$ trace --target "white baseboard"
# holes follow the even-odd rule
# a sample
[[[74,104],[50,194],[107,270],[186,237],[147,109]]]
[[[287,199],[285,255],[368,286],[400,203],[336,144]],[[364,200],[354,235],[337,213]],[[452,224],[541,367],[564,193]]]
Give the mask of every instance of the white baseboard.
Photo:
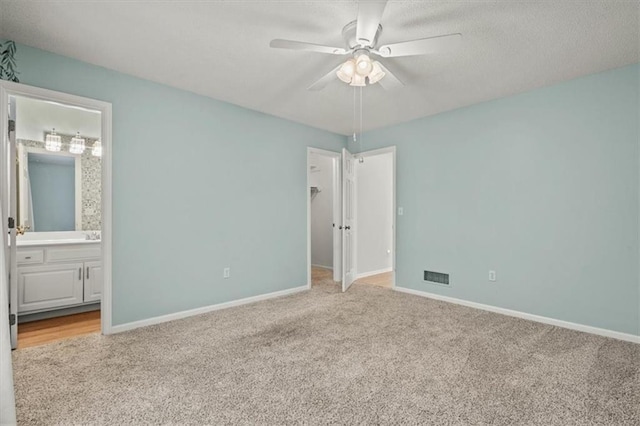
[[[358,279],[367,277],[384,273],[392,272],[392,267],[388,267],[390,268],[386,268],[378,270],[361,273],[356,275],[355,279]]]
[[[617,339],[635,343],[640,343],[640,336],[615,331],[611,330],[564,321],[551,318],[493,306],[440,295],[412,289],[401,287],[395,287],[396,291],[461,305],[505,315],[574,330]]]
[[[185,318],[214,311],[243,305],[270,299],[289,295],[308,290],[307,285],[293,288],[270,293],[221,303],[160,316],[118,325],[113,326],[111,330],[113,334],[127,331],[142,327],[158,324],[166,322]]]
[[[310,266],[323,269],[332,270],[333,270],[333,267],[321,265],[315,264],[313,264]]]

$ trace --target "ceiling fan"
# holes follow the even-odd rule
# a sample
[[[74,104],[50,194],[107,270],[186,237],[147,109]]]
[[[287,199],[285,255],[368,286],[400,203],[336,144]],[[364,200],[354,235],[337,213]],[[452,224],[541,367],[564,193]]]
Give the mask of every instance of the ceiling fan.
[[[308,88],[308,90],[321,90],[336,78],[352,86],[359,87],[377,83],[387,90],[405,85],[396,77],[379,61],[371,59],[371,55],[387,58],[421,55],[436,53],[455,48],[461,42],[461,34],[457,33],[378,46],[377,42],[382,30],[380,23],[387,0],[372,2],[359,2],[359,6],[357,20],[351,22],[344,26],[342,33],[347,48],[333,47],[298,41],[279,39],[275,39],[270,42],[270,47],[277,48],[308,51],[336,55],[351,55],[352,57],[327,73]]]

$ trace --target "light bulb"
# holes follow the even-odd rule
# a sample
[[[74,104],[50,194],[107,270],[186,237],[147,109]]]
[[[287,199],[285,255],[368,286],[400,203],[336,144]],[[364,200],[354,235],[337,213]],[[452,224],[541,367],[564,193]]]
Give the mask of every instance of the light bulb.
[[[353,77],[352,81],[351,81],[350,85],[356,87],[362,87],[366,86],[366,84],[365,77],[360,75],[361,74],[356,73]]]
[[[344,63],[336,73],[339,79],[346,83],[351,83],[353,77],[355,73],[356,64],[354,59],[350,59]]]
[[[374,84],[381,80],[386,74],[382,69],[381,70],[380,64],[378,61],[374,61],[372,66],[372,70],[368,77],[369,78],[369,82],[370,84]]]
[[[371,59],[366,54],[362,54],[356,58],[356,73],[364,77],[366,77],[372,70],[372,66]]]

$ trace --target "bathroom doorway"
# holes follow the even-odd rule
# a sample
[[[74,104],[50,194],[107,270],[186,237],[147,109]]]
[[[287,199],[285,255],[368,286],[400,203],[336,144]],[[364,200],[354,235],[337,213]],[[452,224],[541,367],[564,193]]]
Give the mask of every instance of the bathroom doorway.
[[[342,218],[341,196],[342,192],[341,181],[341,157],[340,153],[313,148],[308,148],[307,157],[308,254],[308,286],[327,286],[338,289],[342,278],[342,242],[341,238]]]
[[[0,127],[3,136],[0,191],[4,233],[4,257],[8,271],[2,277],[3,284],[8,283],[8,292],[12,348],[21,348],[97,332],[110,333],[111,321],[111,104],[10,82],[0,82],[0,111],[3,117]]]

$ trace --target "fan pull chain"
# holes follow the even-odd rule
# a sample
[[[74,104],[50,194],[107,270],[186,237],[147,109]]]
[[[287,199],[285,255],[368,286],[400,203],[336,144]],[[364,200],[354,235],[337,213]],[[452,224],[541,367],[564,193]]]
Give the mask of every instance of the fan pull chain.
[[[362,87],[360,87],[360,142],[360,153],[362,153],[363,149],[362,139],[363,127],[363,100]],[[360,154],[359,161],[360,163],[364,163],[364,157]]]
[[[353,141],[354,143],[357,141],[356,130],[357,132],[356,123],[356,89],[354,86],[353,95]]]

